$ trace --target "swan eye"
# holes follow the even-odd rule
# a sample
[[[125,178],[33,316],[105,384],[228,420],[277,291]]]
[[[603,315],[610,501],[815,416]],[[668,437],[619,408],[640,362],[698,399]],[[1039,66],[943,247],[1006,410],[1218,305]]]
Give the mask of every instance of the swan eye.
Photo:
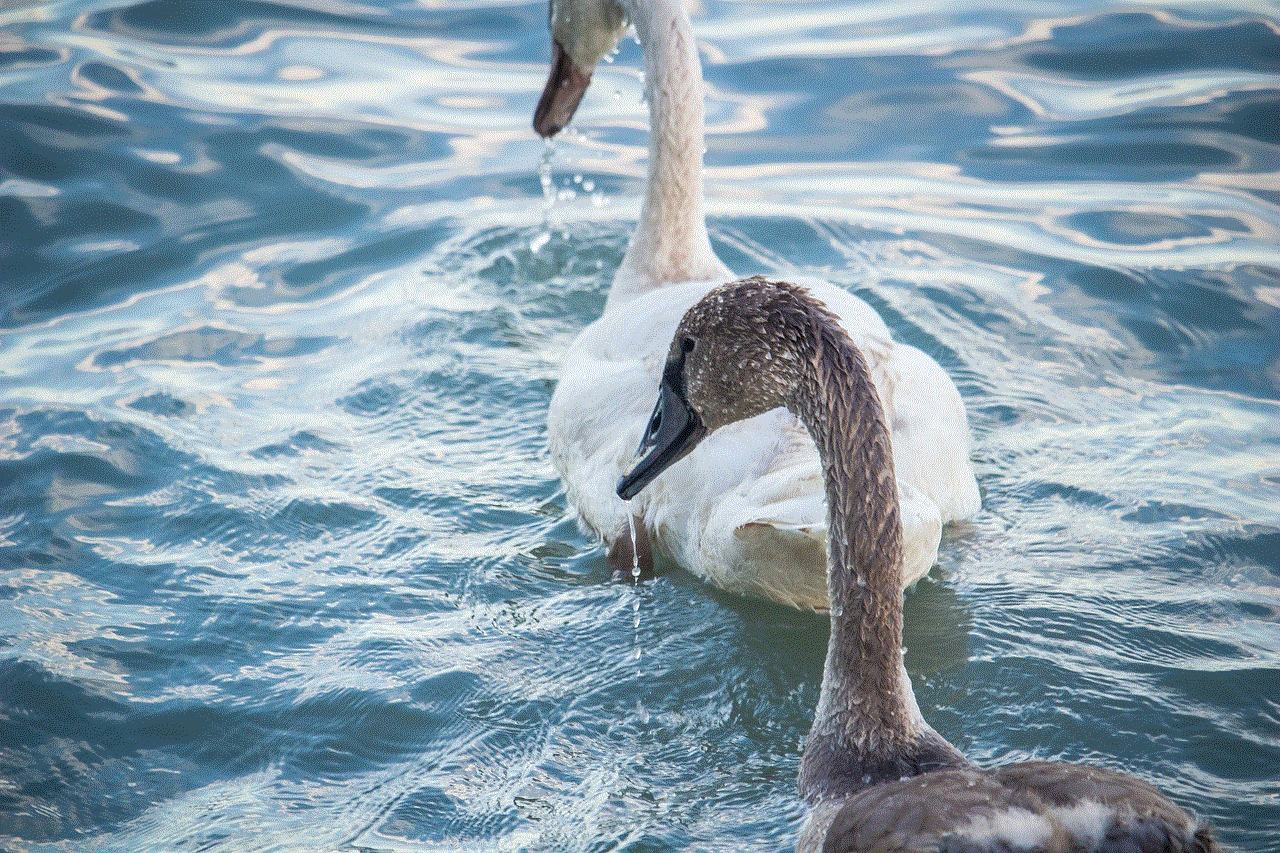
[[[655,410],[652,416],[649,424],[647,430],[650,435],[655,434],[660,428],[662,419],[660,410]]]
[[[686,354],[692,351],[695,347],[696,341],[690,337],[685,337],[682,342],[682,351]]]

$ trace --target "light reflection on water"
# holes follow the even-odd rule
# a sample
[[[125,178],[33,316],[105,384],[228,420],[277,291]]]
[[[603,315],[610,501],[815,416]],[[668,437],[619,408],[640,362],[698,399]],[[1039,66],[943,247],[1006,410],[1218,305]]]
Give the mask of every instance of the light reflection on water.
[[[645,116],[634,43],[598,72],[576,128],[547,151],[528,126],[548,52],[543,5],[322,2],[192,4],[70,0],[0,9],[1,250],[9,286],[0,299],[0,541],[6,568],[0,584],[0,846],[14,851],[223,849],[787,850],[801,818],[793,777],[817,692],[826,633],[821,619],[723,595],[679,571],[636,589],[610,585],[602,556],[576,528],[546,457],[542,421],[563,348],[597,314],[625,244],[644,168]],[[1280,594],[1280,221],[1275,124],[1280,65],[1273,10],[1186,4],[1032,6],[713,2],[696,17],[709,84],[708,204],[716,247],[734,270],[818,274],[855,289],[957,378],[972,418],[985,511],[946,539],[939,569],[908,596],[907,660],[925,716],[980,763],[1057,757],[1132,769],[1211,819],[1239,850],[1267,850],[1280,831]]]

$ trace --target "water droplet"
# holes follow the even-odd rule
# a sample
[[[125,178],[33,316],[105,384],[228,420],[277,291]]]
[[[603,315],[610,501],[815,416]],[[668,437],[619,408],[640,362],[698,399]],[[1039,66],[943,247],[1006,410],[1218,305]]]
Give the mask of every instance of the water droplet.
[[[544,208],[549,209],[554,205],[555,193],[552,172],[552,161],[554,153],[552,143],[548,139],[539,163],[538,171],[540,183],[544,199]]]
[[[643,648],[639,640],[640,620],[640,597],[639,590],[640,570],[638,552],[638,542],[635,530],[635,522],[634,517],[628,510],[627,515],[628,531],[632,546],[632,578],[635,585],[635,594],[632,602],[633,624],[633,644],[635,648],[635,659],[639,660],[642,656]]]
[[[638,553],[638,540],[636,534],[634,517],[629,511],[627,514],[629,532],[632,548],[632,577],[634,581],[638,582],[641,574]]]

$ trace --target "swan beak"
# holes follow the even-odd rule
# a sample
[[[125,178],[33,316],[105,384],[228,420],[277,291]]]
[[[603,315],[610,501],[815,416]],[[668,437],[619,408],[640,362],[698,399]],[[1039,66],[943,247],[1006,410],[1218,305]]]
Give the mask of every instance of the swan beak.
[[[558,40],[554,44],[554,55],[549,76],[534,113],[533,126],[536,132],[544,138],[551,138],[570,122],[591,80],[591,72],[584,72],[577,67]]]
[[[636,460],[629,471],[622,476],[617,485],[617,495],[628,501],[666,469],[689,453],[703,438],[707,431],[700,418],[678,391],[665,378],[660,387],[659,398],[636,454]]]

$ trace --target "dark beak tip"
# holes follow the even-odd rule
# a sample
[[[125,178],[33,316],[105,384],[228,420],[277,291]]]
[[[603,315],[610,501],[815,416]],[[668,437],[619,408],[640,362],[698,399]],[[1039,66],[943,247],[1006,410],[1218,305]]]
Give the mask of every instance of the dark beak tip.
[[[534,113],[533,128],[544,139],[554,138],[571,120],[590,83],[592,73],[578,69],[559,42],[555,41],[552,61],[549,75]]]
[[[638,454],[626,471],[621,475],[616,484],[615,491],[619,498],[629,501],[639,493],[652,477],[646,477],[644,470],[644,455]]]
[[[564,128],[553,122],[542,121],[541,117],[535,116],[533,123],[533,128],[540,137],[546,139],[550,139],[560,132]]]

